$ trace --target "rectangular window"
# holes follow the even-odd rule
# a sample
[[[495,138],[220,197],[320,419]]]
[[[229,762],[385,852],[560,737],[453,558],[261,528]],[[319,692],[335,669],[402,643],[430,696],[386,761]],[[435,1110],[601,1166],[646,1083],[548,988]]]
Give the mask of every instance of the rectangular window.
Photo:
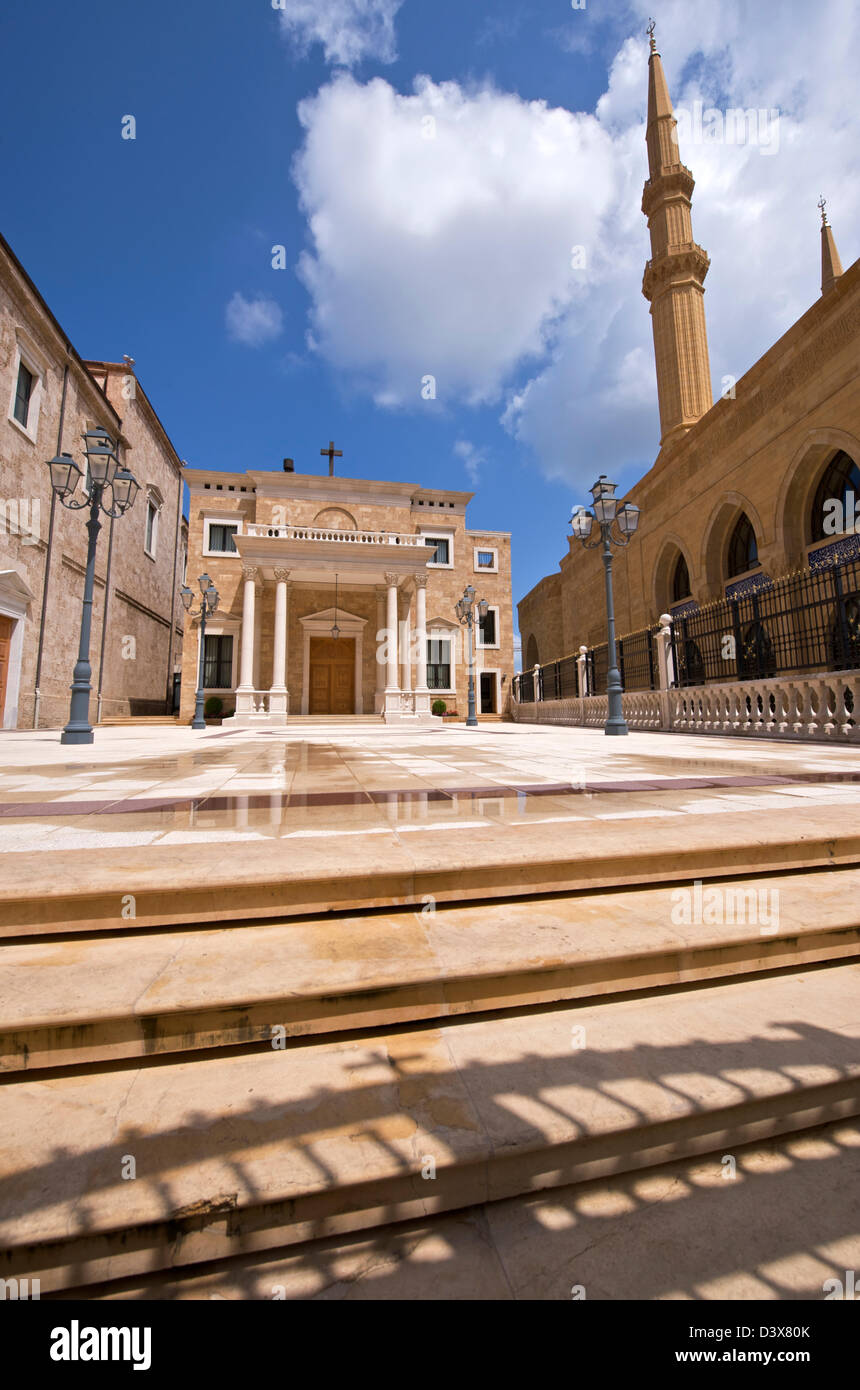
[[[205,641],[203,686],[207,689],[230,689],[232,684],[233,635],[207,635]]]
[[[157,527],[158,509],[154,503],[150,500],[147,504],[146,519],[145,542],[145,550],[149,555],[154,557],[157,533]]]
[[[440,538],[425,538],[425,545],[434,549],[435,552],[430,564],[449,565],[449,543],[448,539]]]
[[[497,642],[496,629],[496,613],[494,609],[489,609],[485,617],[479,618],[480,638],[480,646],[495,646]]]
[[[14,418],[25,428],[27,428],[34,377],[22,361],[19,366],[14,407]]]
[[[495,566],[495,553],[492,551],[478,551],[477,556],[477,564],[479,569],[484,568],[493,569]]]
[[[450,641],[442,639],[427,639],[427,681],[429,689],[450,690],[451,684]]]
[[[210,523],[209,527],[208,550],[226,553],[238,553],[234,539],[238,531],[238,524],[218,524]]]

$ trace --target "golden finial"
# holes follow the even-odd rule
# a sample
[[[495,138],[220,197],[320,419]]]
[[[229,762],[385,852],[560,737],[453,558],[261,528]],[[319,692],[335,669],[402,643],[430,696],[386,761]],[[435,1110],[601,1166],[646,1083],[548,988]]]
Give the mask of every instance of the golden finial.
[[[822,222],[822,226],[828,226],[828,220],[826,210],[826,200],[822,194],[817,205],[821,211]]]
[[[656,41],[654,35],[656,24],[653,19],[649,19],[649,24],[647,28],[647,32],[650,40],[650,48],[652,54],[656,52]]]

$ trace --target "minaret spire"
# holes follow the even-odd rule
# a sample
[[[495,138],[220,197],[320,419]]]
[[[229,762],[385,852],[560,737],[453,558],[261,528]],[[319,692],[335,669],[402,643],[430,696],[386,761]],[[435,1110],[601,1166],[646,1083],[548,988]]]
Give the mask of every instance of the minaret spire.
[[[836,245],[832,227],[830,226],[826,211],[826,199],[821,195],[818,205],[822,216],[821,237],[821,251],[822,271],[821,292],[824,296],[832,289],[843,272],[841,261]]]
[[[693,239],[691,216],[692,174],[680,161],[674,112],[651,21],[648,31],[650,41],[648,107],[646,138],[650,174],[643,191],[642,210],[648,219],[652,256],[646,265],[642,289],[651,306],[661,426],[661,446],[686,432],[713,404],[702,286],[710,264],[707,254]]]

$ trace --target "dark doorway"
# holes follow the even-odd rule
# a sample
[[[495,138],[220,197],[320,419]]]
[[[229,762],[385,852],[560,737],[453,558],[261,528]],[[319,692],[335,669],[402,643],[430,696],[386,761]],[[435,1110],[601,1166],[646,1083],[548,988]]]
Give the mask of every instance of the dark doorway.
[[[496,678],[494,673],[480,673],[480,714],[496,713]]]

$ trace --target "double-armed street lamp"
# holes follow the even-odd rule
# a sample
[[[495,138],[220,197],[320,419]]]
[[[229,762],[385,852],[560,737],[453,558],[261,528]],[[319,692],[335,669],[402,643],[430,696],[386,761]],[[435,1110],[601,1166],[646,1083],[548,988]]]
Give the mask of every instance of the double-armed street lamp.
[[[206,730],[204,712],[204,679],[206,618],[216,611],[219,600],[219,594],[210,576],[205,573],[198,578],[201,597],[199,609],[192,611],[194,596],[192,589],[186,584],[180,590],[182,602],[185,610],[191,618],[200,617],[200,651],[198,667],[198,680],[194,715],[191,726],[194,730]]]
[[[602,545],[602,555],[605,571],[609,666],[607,679],[608,715],[604,731],[606,735],[627,735],[628,728],[623,716],[622,699],[622,686],[617,661],[613,592],[612,585],[612,546],[625,547],[639,526],[640,509],[629,501],[619,507],[615,494],[617,485],[607,480],[606,475],[602,475],[591,490],[593,498],[593,514],[581,505],[574,508],[571,517],[572,534],[588,549]],[[594,539],[590,539],[595,519],[598,524],[598,534]]]
[[[465,588],[463,596],[456,605],[456,610],[460,623],[467,628],[468,654],[468,702],[467,727],[478,727],[476,708],[474,670],[473,629],[475,625],[474,606],[476,591],[473,586],[469,585]],[[488,610],[488,602],[483,599],[478,602],[477,607],[480,618],[486,617]]]
[[[85,475],[69,453],[61,453],[48,461],[53,492],[63,506],[71,510],[82,510],[89,506],[87,559],[78,658],[74,668],[69,720],[62,733],[61,744],[91,744],[95,738],[89,719],[89,704],[91,692],[91,666],[89,661],[97,539],[101,526],[99,512],[113,519],[119,518],[131,508],[140,486],[130,471],[120,466],[117,456],[117,444],[103,428],[98,427],[83,434],[84,450],[87,461],[86,489],[79,499],[74,496],[79,480]]]

